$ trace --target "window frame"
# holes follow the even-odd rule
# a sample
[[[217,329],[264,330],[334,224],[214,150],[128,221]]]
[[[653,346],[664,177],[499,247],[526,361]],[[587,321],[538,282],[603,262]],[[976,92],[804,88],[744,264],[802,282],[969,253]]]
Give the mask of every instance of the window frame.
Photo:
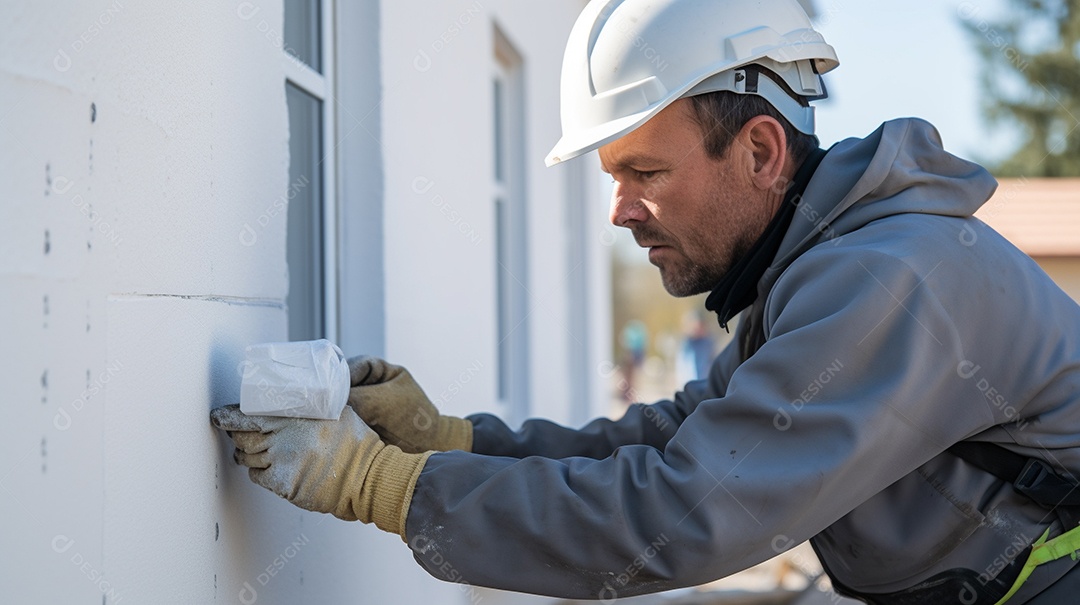
[[[341,238],[337,189],[338,165],[336,131],[337,125],[335,101],[336,53],[334,20],[336,0],[319,0],[319,60],[321,71],[316,71],[290,52],[287,45],[283,43],[281,62],[284,86],[290,83],[318,100],[321,104],[321,157],[318,163],[322,185],[321,213],[322,219],[322,275],[323,337],[335,342],[340,341],[339,308],[339,263],[338,243]]]

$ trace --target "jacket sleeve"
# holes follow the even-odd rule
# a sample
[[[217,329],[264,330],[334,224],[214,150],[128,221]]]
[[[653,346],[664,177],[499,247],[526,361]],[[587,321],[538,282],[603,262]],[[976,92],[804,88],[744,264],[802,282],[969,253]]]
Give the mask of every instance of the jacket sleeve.
[[[455,452],[433,454],[418,480],[408,515],[406,537],[417,561],[433,576],[446,580],[565,598],[610,599],[702,584],[757,564],[814,535],[874,495],[943,451],[947,446],[994,423],[993,415],[981,401],[953,409],[943,422],[942,404],[965,400],[955,370],[962,348],[961,335],[934,292],[954,277],[947,266],[927,273],[911,268],[903,259],[870,250],[833,247],[804,254],[782,275],[765,306],[766,343],[735,370],[723,396],[701,401],[662,448],[642,444],[618,447],[605,459],[531,457],[520,459]]]
[[[617,447],[640,444],[662,449],[685,419],[703,400],[721,397],[724,393],[731,374],[738,363],[737,338],[713,361],[708,378],[690,382],[672,399],[650,404],[632,404],[620,420],[596,419],[580,429],[567,428],[546,420],[534,419],[526,421],[519,430],[514,431],[498,418],[489,414],[478,414],[468,417],[473,424],[473,453],[518,458],[537,456],[553,458],[584,457],[598,459],[609,457]]]

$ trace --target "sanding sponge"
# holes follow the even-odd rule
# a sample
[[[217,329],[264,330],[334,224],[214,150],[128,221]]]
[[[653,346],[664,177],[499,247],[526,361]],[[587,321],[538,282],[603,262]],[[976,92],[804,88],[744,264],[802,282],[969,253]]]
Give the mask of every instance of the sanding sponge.
[[[321,340],[277,343],[265,343],[248,346],[245,351],[246,359],[243,366],[240,403],[240,410],[246,414],[335,420],[339,418],[349,396],[350,375],[345,356],[339,348],[328,340]]]

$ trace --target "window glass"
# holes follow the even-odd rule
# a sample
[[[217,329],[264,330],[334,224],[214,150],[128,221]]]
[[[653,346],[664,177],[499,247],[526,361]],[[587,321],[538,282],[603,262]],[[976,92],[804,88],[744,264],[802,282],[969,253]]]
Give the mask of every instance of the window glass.
[[[324,288],[323,227],[321,162],[323,153],[322,134],[322,102],[290,83],[285,83],[289,118],[289,184],[286,192],[287,206],[287,260],[289,275],[289,292],[287,298],[290,340],[310,340],[325,337],[324,308]]]
[[[320,32],[320,0],[284,0],[284,36],[285,51],[318,72],[322,72],[320,46],[321,39]]]
[[[525,147],[524,129],[525,119],[523,82],[521,57],[500,30],[496,28],[492,92],[493,172],[495,225],[497,354],[498,358],[497,387],[498,400],[507,406],[506,417],[512,422],[519,422],[529,415],[529,294],[525,285],[529,280],[527,247],[525,171],[524,167]]]

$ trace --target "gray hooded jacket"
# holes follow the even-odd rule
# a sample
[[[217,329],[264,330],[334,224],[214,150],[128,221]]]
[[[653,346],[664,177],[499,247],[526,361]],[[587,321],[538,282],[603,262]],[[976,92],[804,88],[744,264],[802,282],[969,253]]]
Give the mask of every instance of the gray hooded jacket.
[[[1080,470],[1080,309],[1035,263],[972,215],[998,186],[985,169],[944,152],[936,129],[919,119],[888,121],[868,138],[844,140],[829,151],[808,185],[774,262],[759,283],[759,298],[745,314],[735,341],[714,362],[708,379],[689,383],[671,400],[633,406],[619,421],[597,420],[577,431],[534,419],[515,432],[490,415],[474,415],[474,453],[448,452],[431,456],[416,485],[407,521],[407,541],[420,565],[440,579],[559,597],[609,599],[701,584],[747,568],[809,538],[835,581],[861,593],[896,593],[958,568],[977,571],[971,582],[989,583],[1049,526],[1052,538],[1062,532],[1058,519],[1002,482],[944,450],[961,439],[992,442],[1051,464],[1061,473]],[[1011,603],[1022,603],[1067,572],[1075,562],[1067,558],[1039,568]]]

